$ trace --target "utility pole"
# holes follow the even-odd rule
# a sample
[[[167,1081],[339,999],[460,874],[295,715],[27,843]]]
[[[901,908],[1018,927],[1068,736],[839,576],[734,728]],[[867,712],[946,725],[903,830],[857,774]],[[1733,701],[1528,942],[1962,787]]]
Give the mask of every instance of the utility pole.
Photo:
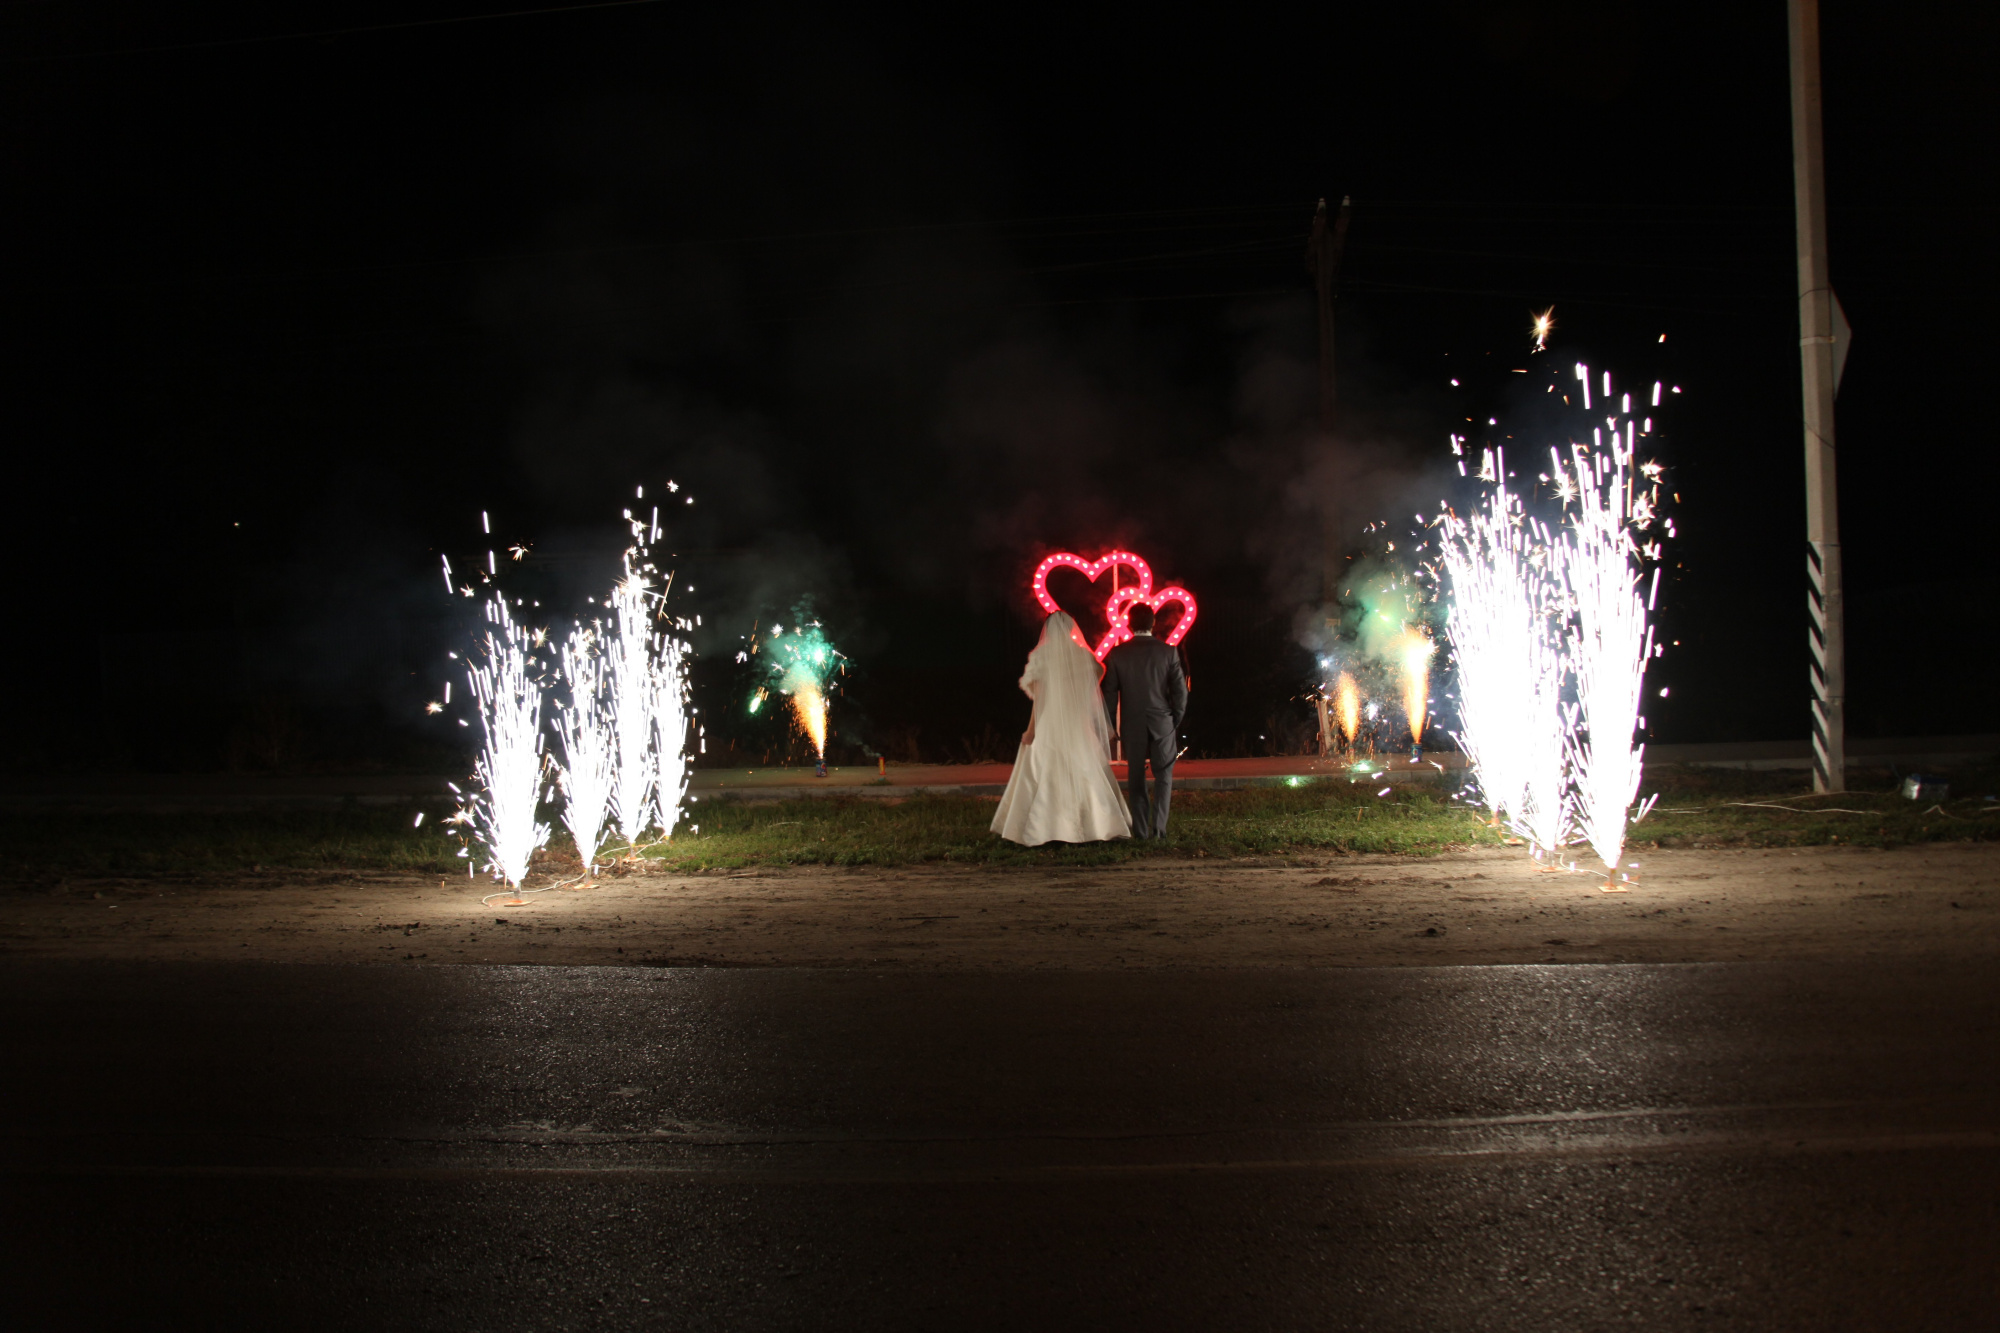
[[[1307,269],[1314,276],[1317,298],[1320,431],[1329,447],[1332,441],[1336,395],[1334,323],[1333,312],[1338,272],[1351,213],[1351,199],[1344,195],[1335,221],[1329,228],[1327,200],[1320,198],[1314,215],[1306,256]],[[1335,612],[1342,569],[1341,535],[1334,529],[1331,498],[1322,512],[1322,612],[1329,638],[1340,622]],[[1319,749],[1322,757],[1332,753],[1334,744],[1324,684],[1316,701],[1319,724]]]
[[[1836,305],[1828,275],[1818,0],[1788,0],[1807,511],[1811,671],[1815,792],[1844,792],[1844,602],[1838,521],[1834,405],[1838,372],[1835,342]]]
[[[1335,354],[1333,313],[1337,278],[1351,213],[1351,198],[1344,196],[1335,219],[1329,228],[1326,199],[1320,199],[1314,216],[1306,257],[1307,267],[1315,279],[1318,305],[1320,429],[1330,440],[1334,426],[1335,398]],[[1330,606],[1334,600],[1340,575],[1339,539],[1328,519],[1323,530],[1323,601]]]
[[[1306,258],[1308,270],[1315,278],[1318,309],[1320,411],[1322,432],[1332,434],[1335,400],[1335,364],[1333,306],[1337,276],[1351,213],[1351,199],[1343,197],[1336,219],[1329,229],[1326,199],[1320,199],[1315,213]]]

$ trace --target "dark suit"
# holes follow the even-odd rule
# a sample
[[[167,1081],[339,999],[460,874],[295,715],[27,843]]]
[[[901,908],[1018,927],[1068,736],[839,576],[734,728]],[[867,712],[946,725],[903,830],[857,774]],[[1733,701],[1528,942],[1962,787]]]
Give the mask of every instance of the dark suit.
[[[1134,837],[1165,837],[1171,796],[1172,767],[1179,748],[1178,737],[1188,698],[1187,678],[1177,649],[1150,635],[1138,635],[1107,653],[1101,690],[1112,729],[1120,731],[1119,704],[1123,700],[1122,737],[1128,765],[1128,803],[1132,812]],[[1152,794],[1149,802],[1145,784],[1146,762],[1152,763]]]

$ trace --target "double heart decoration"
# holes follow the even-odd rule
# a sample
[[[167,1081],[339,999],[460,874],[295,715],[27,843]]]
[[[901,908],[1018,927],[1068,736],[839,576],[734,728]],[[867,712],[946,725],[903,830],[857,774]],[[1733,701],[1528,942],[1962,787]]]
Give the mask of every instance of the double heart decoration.
[[[1113,647],[1133,637],[1128,618],[1132,607],[1142,601],[1157,612],[1168,602],[1178,603],[1183,610],[1173,629],[1165,636],[1165,642],[1176,646],[1190,629],[1198,614],[1195,599],[1187,590],[1175,584],[1154,592],[1152,570],[1141,557],[1128,551],[1114,550],[1091,562],[1066,551],[1046,556],[1036,568],[1032,583],[1032,592],[1045,613],[1053,614],[1060,608],[1045,586],[1051,571],[1061,567],[1073,568],[1093,583],[1108,571],[1121,566],[1136,575],[1136,581],[1117,588],[1107,600],[1104,613],[1109,627],[1093,652],[1100,662]]]

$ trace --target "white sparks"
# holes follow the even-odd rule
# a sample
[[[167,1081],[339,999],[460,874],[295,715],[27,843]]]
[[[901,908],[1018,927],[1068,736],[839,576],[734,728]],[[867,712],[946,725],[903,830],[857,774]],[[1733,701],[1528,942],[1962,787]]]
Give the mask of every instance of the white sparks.
[[[1542,311],[1534,313],[1531,331],[1534,352],[1539,352],[1546,349],[1548,339],[1555,326],[1553,315],[1553,306]]]
[[[660,635],[651,665],[650,688],[650,709],[654,735],[653,818],[663,838],[671,836],[680,817],[688,783],[687,741],[690,691],[686,668],[686,645],[670,636]]]
[[[511,618],[504,598],[495,595],[486,608],[488,624],[479,658],[468,663],[468,675],[484,743],[474,768],[479,788],[465,813],[478,841],[487,849],[487,870],[517,889],[526,876],[532,853],[546,842],[550,829],[535,818],[541,794],[541,721],[545,689],[536,677],[526,635]]]
[[[561,648],[561,673],[569,693],[569,706],[555,713],[553,724],[562,754],[557,779],[565,799],[562,818],[586,867],[595,865],[612,799],[616,737],[609,718],[606,662],[597,626],[577,626]]]
[[[1577,684],[1570,744],[1580,830],[1607,869],[1616,867],[1622,854],[1628,818],[1642,775],[1644,744],[1634,744],[1646,660],[1652,655],[1652,631],[1638,585],[1637,548],[1629,530],[1634,520],[1625,477],[1632,461],[1629,449],[1614,435],[1611,450],[1592,461],[1581,448],[1572,446],[1573,469],[1580,494],[1563,539],[1563,570],[1574,612],[1566,647]],[[1638,809],[1641,818],[1651,802]]]
[[[646,583],[642,575],[630,569],[631,553],[627,553],[627,573],[612,593],[613,620],[607,645],[609,712],[616,750],[611,805],[612,815],[620,836],[629,844],[635,844],[645,827],[650,811],[654,766],[651,751],[651,628]]]
[[[1562,603],[1558,548],[1537,538],[1540,530],[1528,521],[1516,496],[1497,487],[1482,508],[1467,518],[1447,517],[1442,558],[1453,596],[1445,631],[1457,658],[1461,741],[1483,801],[1496,819],[1504,814],[1513,828],[1544,851],[1560,846],[1569,825],[1560,698],[1564,669],[1557,627]]]

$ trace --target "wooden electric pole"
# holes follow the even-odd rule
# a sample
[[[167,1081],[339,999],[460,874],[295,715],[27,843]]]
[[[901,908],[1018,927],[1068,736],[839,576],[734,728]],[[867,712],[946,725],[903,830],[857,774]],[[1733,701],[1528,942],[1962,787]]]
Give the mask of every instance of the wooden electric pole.
[[[1308,270],[1314,276],[1317,296],[1319,349],[1318,366],[1321,433],[1330,439],[1333,431],[1336,395],[1334,326],[1333,316],[1337,276],[1350,219],[1351,199],[1344,196],[1334,222],[1329,227],[1326,200],[1322,197],[1315,212],[1306,257]],[[1330,517],[1325,518],[1323,529],[1323,602],[1330,606],[1336,598],[1340,569],[1339,534],[1334,532]]]
[[[1835,342],[1836,307],[1828,273],[1817,0],[1788,0],[1807,511],[1811,673],[1815,791],[1844,791],[1844,601],[1838,520],[1834,406],[1838,372]]]
[[[1325,198],[1318,201],[1306,255],[1307,267],[1315,279],[1318,307],[1320,422],[1323,433],[1332,433],[1335,402],[1335,359],[1333,310],[1337,276],[1351,213],[1351,200],[1344,196],[1338,213],[1330,228]]]

